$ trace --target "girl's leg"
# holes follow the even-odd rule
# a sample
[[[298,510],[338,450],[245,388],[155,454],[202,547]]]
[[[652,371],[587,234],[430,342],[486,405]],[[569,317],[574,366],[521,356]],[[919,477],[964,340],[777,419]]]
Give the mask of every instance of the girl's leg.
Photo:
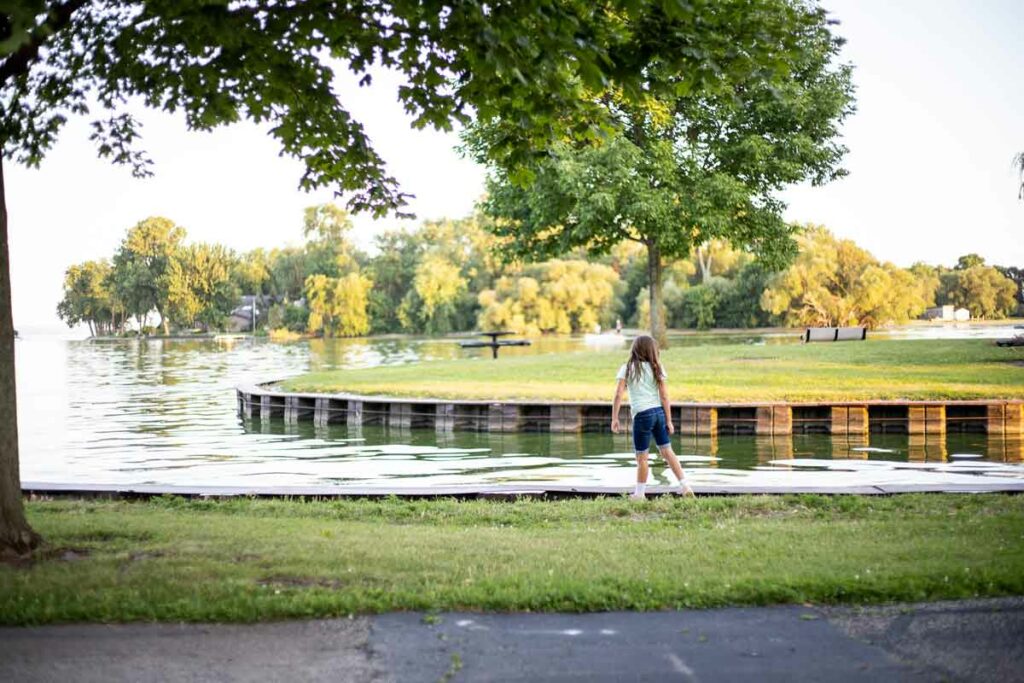
[[[633,430],[632,437],[637,466],[637,478],[635,490],[631,497],[635,500],[645,500],[646,483],[649,475],[648,459],[651,433],[650,418],[650,411],[645,411],[633,416]]]
[[[670,443],[663,446],[659,446],[659,452],[661,456],[668,464],[679,483],[680,493],[687,496],[693,496],[695,495],[686,480],[685,475]]]
[[[637,470],[636,487],[631,497],[635,499],[645,499],[646,484],[649,474],[648,451],[636,452]]]

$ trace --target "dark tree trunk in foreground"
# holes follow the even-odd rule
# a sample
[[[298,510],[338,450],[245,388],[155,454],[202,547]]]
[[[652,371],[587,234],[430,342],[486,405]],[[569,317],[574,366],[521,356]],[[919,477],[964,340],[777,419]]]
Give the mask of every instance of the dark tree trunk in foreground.
[[[650,320],[651,336],[657,341],[659,348],[667,348],[667,333],[662,294],[662,266],[660,250],[656,242],[652,240],[647,243],[648,257],[648,272]]]
[[[10,263],[8,243],[7,216],[2,159],[0,157],[0,557],[12,553],[24,556],[41,543],[41,537],[31,529],[25,517],[20,484],[15,373],[15,349],[10,280]]]

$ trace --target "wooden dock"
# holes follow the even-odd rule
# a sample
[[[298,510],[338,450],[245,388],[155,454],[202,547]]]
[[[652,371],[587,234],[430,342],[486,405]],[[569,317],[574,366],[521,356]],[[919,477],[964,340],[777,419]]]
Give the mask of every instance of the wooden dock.
[[[937,438],[948,433],[975,433],[1013,440],[1024,438],[1024,401],[997,399],[958,401],[882,401],[794,403],[674,403],[670,409],[679,436],[826,434],[849,436],[888,433]],[[317,425],[344,424],[351,426],[377,425],[407,429],[433,429],[439,431],[520,432],[609,432],[613,406],[607,402],[524,401],[484,401],[282,392],[270,384],[238,386],[236,390],[239,415],[246,419],[263,421],[282,420],[286,423],[312,422]],[[619,420],[627,431],[631,423],[628,406],[622,407]]]

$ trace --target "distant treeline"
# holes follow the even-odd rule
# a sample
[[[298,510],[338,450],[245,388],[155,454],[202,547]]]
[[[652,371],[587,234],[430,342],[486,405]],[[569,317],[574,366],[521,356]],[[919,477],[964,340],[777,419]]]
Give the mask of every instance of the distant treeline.
[[[185,244],[186,231],[166,218],[149,218],[132,227],[112,258],[76,264],[67,270],[58,315],[70,325],[86,322],[94,334],[124,334],[127,328],[146,332],[154,313],[165,333],[175,330],[223,330],[233,325],[250,328],[249,307],[255,299],[258,330],[287,330],[332,336],[355,336],[378,333],[440,334],[481,328],[510,330],[522,334],[587,332],[617,324],[645,327],[648,321],[647,260],[642,245],[625,241],[597,259],[572,250],[562,257],[538,263],[503,262],[502,242],[488,230],[488,219],[481,215],[455,220],[425,221],[417,229],[385,231],[376,237],[372,255],[359,250],[350,239],[352,224],[346,212],[330,204],[305,209],[303,246],[236,253],[221,245]],[[974,318],[1002,318],[1018,312],[1023,306],[1021,268],[988,266],[977,254],[965,255],[951,268],[918,263],[907,270],[878,260],[850,240],[839,239],[821,226],[806,226],[797,231],[798,255],[784,272],[767,272],[755,258],[717,239],[699,246],[690,258],[666,264],[663,301],[670,328],[754,327],[770,325],[886,325],[920,317],[928,307],[945,304],[966,308]]]

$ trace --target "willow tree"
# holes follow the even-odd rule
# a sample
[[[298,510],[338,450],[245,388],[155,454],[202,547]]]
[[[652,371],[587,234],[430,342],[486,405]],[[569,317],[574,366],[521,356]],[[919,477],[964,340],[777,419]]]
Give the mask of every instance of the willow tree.
[[[508,253],[517,258],[544,259],[581,247],[598,256],[625,240],[641,243],[647,251],[651,331],[664,345],[666,329],[662,303],[662,274],[666,261],[688,257],[694,248],[711,240],[725,240],[756,255],[768,266],[782,266],[796,252],[791,229],[781,217],[784,206],[777,193],[786,186],[804,181],[821,184],[845,173],[838,165],[846,149],[837,141],[839,124],[852,110],[851,67],[837,62],[841,43],[823,9],[801,0],[720,0],[685,4],[688,10],[666,7],[657,24],[668,36],[659,51],[701,58],[708,69],[682,61],[657,60],[645,72],[640,95],[601,89],[593,97],[613,125],[595,139],[565,139],[526,167],[505,164],[492,150],[517,129],[518,121],[501,117],[478,125],[467,134],[468,148],[490,169],[484,210],[495,218],[495,233],[509,239]],[[649,17],[637,21],[623,20],[624,51],[643,55],[652,51]]]
[[[333,90],[335,70],[348,70],[369,86],[373,68],[396,70],[405,77],[397,95],[416,127],[450,128],[471,118],[517,122],[490,151],[506,167],[521,166],[556,139],[592,137],[615,122],[591,95],[596,89],[641,97],[646,74],[661,63],[694,65],[694,73],[710,73],[720,67],[717,54],[677,53],[676,25],[662,23],[664,12],[686,13],[691,4],[672,0],[499,0],[239,0],[23,0],[0,7],[0,160],[37,166],[71,117],[89,117],[98,154],[143,176],[151,172],[151,160],[138,146],[140,127],[132,106],[145,106],[182,114],[190,129],[206,130],[245,119],[265,126],[280,145],[281,153],[301,160],[306,167],[298,183],[302,189],[335,188],[351,211],[368,211],[379,216],[403,211],[407,198],[343,100],[354,93]],[[13,343],[6,207],[0,200],[0,551],[28,552],[40,541],[24,519],[19,486]],[[624,25],[645,25],[646,50],[634,52]],[[0,162],[0,199],[4,195]]]

